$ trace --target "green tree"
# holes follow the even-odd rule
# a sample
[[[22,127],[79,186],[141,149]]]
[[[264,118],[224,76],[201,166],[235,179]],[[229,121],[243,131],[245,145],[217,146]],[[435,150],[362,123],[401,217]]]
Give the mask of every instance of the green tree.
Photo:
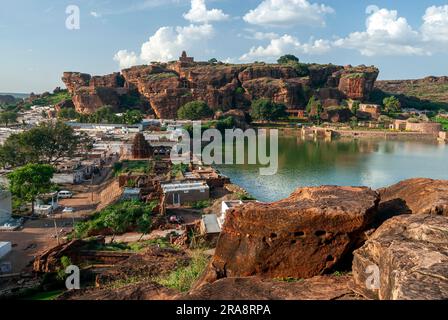
[[[7,126],[12,123],[16,123],[17,121],[17,113],[13,111],[5,111],[0,113],[0,122],[6,126]]]
[[[143,119],[143,115],[141,111],[137,110],[127,110],[123,115],[123,121],[125,124],[132,125],[141,123]]]
[[[203,119],[212,117],[214,113],[213,112],[205,102],[201,101],[194,101],[188,103],[181,107],[178,111],[178,117],[179,119],[188,120],[201,120]]]
[[[320,119],[323,108],[321,101],[314,96],[312,96],[309,101],[307,105],[306,110],[308,114],[309,119],[315,122],[320,122]]]
[[[72,120],[77,119],[78,115],[78,114],[74,108],[63,108],[58,114],[58,118],[61,119],[68,120]]]
[[[208,63],[213,64],[219,63],[217,62],[219,61],[215,58],[213,58],[209,60]]]
[[[109,124],[118,123],[122,121],[118,117],[113,110],[113,107],[109,106],[104,106],[99,109],[94,113],[89,116],[88,119],[90,123],[107,123]]]
[[[11,193],[19,199],[24,201],[31,202],[32,206],[32,214],[34,214],[34,204],[37,197],[42,194],[51,191],[53,184],[51,183],[55,170],[51,165],[32,164],[28,164],[20,168],[19,168],[8,174],[9,186]]]
[[[60,121],[55,123],[45,123],[31,129],[22,133],[11,135],[0,148],[0,163],[4,166],[10,166],[17,167],[22,166],[28,163],[49,164],[55,164],[65,157],[71,157],[80,149],[91,142],[88,138],[76,134],[74,130]]]
[[[360,103],[361,105],[360,101],[353,101],[352,103],[352,107],[351,109],[352,113],[356,116],[360,108]]]
[[[233,129],[235,126],[235,119],[232,117],[231,116],[221,119],[219,119],[216,123],[215,128],[220,131],[223,132],[227,129]]]
[[[265,121],[274,121],[278,120],[287,116],[286,107],[285,105],[275,103],[268,99],[262,99],[254,100],[252,103],[252,107],[251,116],[254,120]]]
[[[295,56],[291,54],[287,54],[282,56],[277,60],[278,64],[287,64],[292,62],[295,63],[299,63],[299,59]]]
[[[384,98],[383,103],[385,112],[391,114],[389,113],[394,113],[402,111],[401,110],[401,104],[399,100],[399,99],[394,96],[389,96],[391,97]]]

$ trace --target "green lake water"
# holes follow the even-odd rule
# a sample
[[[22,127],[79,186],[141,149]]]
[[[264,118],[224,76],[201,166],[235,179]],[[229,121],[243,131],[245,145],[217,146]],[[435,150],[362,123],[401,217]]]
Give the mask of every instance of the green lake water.
[[[323,141],[305,141],[296,137],[280,136],[279,141],[279,166],[277,174],[272,176],[261,176],[257,165],[222,165],[217,167],[221,172],[229,177],[233,183],[242,187],[259,200],[268,202],[283,199],[298,187],[305,186],[336,185],[345,186],[367,186],[375,189],[391,185],[405,179],[420,177],[439,179],[448,179],[448,145],[435,142],[368,140],[338,140],[329,142]]]

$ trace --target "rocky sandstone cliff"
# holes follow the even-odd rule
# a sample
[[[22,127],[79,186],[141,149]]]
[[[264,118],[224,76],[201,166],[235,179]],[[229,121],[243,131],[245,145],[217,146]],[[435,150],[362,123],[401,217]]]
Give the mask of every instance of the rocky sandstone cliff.
[[[93,77],[87,74],[72,72],[65,72],[62,78],[73,98],[73,102],[78,112],[89,114],[104,105],[127,108],[128,95],[141,97],[159,118],[175,118],[179,108],[186,103],[196,100],[204,100],[212,109],[226,111],[232,109],[246,110],[253,99],[268,98],[276,102],[285,104],[289,109],[304,109],[311,95],[317,95],[328,106],[340,102],[344,99],[353,99],[362,100],[367,99],[374,86],[379,70],[373,67],[358,66],[360,67],[325,65],[311,65],[307,67],[309,76],[304,77],[294,66],[261,64],[239,65],[173,62],[166,64],[157,64],[132,67],[121,72],[99,77]]]

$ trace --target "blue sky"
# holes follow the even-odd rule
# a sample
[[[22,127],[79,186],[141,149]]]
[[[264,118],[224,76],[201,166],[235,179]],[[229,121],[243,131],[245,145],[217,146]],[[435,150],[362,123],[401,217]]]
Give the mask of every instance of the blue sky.
[[[364,0],[135,0],[128,1],[110,0],[4,0],[0,12],[0,92],[42,92],[63,84],[59,81],[63,71],[79,71],[95,74],[107,74],[131,65],[175,59],[184,48],[199,61],[215,57],[220,60],[238,63],[254,61],[274,61],[280,54],[291,53],[296,55],[304,62],[377,65],[380,69],[382,79],[418,78],[430,75],[448,75],[448,2],[433,0],[408,1]],[[69,5],[76,5],[80,11],[79,30],[66,29],[67,9]]]

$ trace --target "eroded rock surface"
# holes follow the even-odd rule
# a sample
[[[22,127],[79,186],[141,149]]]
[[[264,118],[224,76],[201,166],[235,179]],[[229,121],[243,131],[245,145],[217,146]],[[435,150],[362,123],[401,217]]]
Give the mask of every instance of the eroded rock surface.
[[[212,109],[226,111],[233,109],[246,110],[254,99],[267,98],[286,105],[290,109],[305,109],[309,99],[313,95],[320,97],[325,106],[333,105],[347,98],[366,100],[378,75],[378,69],[371,67],[347,67],[328,65],[308,65],[308,76],[303,76],[294,66],[259,64],[241,65],[173,62],[174,63],[137,66],[110,75],[93,77],[87,74],[72,72],[65,72],[62,78],[73,98],[77,111],[83,113],[92,113],[105,105],[128,107],[127,102],[134,100],[125,97],[140,95],[159,118],[174,118],[179,108],[190,101],[199,100],[205,101]],[[326,93],[321,94],[320,91],[327,88],[332,89]]]
[[[349,285],[352,280],[350,276],[319,276],[309,279],[289,282],[277,280],[263,279],[255,277],[241,278],[228,278],[219,280],[211,284],[207,284],[186,294],[176,297],[176,299],[185,300],[325,300],[348,299],[358,299],[349,288]]]
[[[370,238],[363,247],[354,252],[353,269],[354,282],[356,291],[371,299],[392,300],[431,300],[448,299],[448,218],[441,216],[417,215],[403,215],[391,219],[384,223]]]
[[[254,203],[244,205],[228,212],[218,244],[210,265],[197,285],[227,277],[238,277],[259,276],[269,278],[309,278],[325,273],[344,261],[359,244],[362,240],[363,233],[375,215],[379,198],[377,193],[367,188],[323,186],[325,187],[299,189],[286,199],[272,204]]]
[[[387,216],[403,214],[427,214],[448,216],[448,181],[444,180],[437,180],[418,178],[403,181],[390,187],[378,190],[381,196],[380,211],[380,216]]]

